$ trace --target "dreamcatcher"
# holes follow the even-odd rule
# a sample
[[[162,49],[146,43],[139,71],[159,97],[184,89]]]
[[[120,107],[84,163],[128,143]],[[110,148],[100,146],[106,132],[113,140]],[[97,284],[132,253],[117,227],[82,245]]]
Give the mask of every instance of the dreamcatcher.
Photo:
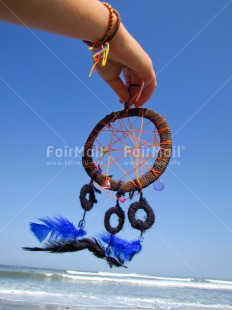
[[[41,223],[30,223],[31,230],[40,242],[46,241],[43,247],[27,247],[23,249],[34,251],[45,251],[56,253],[72,252],[87,249],[96,256],[107,260],[110,266],[125,267],[125,263],[132,260],[135,254],[141,252],[144,233],[155,223],[155,214],[143,194],[143,189],[152,184],[157,191],[162,190],[164,186],[160,178],[161,174],[165,171],[171,156],[172,146],[170,129],[165,119],[154,111],[144,108],[136,108],[130,109],[127,105],[124,110],[112,113],[103,118],[94,128],[85,143],[82,160],[83,166],[90,179],[90,183],[83,186],[80,192],[80,203],[84,211],[83,216],[77,227],[65,218],[58,216],[51,218],[47,217],[40,219]],[[97,202],[96,195],[102,192],[115,197],[115,205],[107,210],[104,217],[104,224],[106,232],[90,238],[85,230],[86,222],[86,213],[90,211]],[[125,220],[125,203],[133,198],[136,202],[131,203],[127,211],[127,216],[132,227],[140,232],[137,240],[130,241],[120,238],[117,234],[122,230]],[[118,217],[117,226],[112,225],[112,217]],[[141,210],[146,214],[145,219],[137,217]]]

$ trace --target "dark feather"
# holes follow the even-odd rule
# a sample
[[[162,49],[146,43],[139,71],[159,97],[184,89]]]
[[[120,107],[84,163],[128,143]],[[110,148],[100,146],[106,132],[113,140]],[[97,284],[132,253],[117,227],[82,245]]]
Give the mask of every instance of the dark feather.
[[[22,248],[25,250],[34,251],[45,251],[53,253],[59,253],[74,252],[86,249],[88,248],[86,244],[86,242],[82,242],[82,240],[75,240],[77,241],[69,240],[63,240],[61,241],[54,241],[47,243],[44,247],[38,248],[40,247],[26,247]]]
[[[54,253],[59,253],[74,252],[83,250],[87,249],[94,255],[99,258],[104,259],[107,261],[111,269],[113,266],[118,267],[123,267],[128,268],[122,264],[124,263],[120,257],[107,257],[105,253],[105,248],[99,240],[95,238],[93,239],[85,238],[78,240],[77,240],[71,240],[53,241],[49,242],[43,247],[23,247],[24,250],[31,251],[44,251]]]
[[[124,263],[118,256],[116,257],[107,257],[105,253],[105,248],[101,242],[97,239],[95,237],[92,241],[92,239],[87,239],[88,241],[88,248],[90,252],[97,257],[100,258],[106,259],[111,269],[113,266],[117,267],[121,267],[128,268],[122,264]]]
[[[117,267],[121,267],[128,268],[128,267],[122,264],[124,263],[119,261],[121,260],[112,257],[108,257],[107,260],[108,263],[111,269],[113,266]]]
[[[86,242],[88,250],[94,255],[99,258],[106,258],[105,253],[105,249],[104,247],[99,240],[95,238],[91,239],[83,238],[86,239]]]
[[[21,249],[29,251],[45,251],[45,249],[44,248],[34,247],[24,247]]]

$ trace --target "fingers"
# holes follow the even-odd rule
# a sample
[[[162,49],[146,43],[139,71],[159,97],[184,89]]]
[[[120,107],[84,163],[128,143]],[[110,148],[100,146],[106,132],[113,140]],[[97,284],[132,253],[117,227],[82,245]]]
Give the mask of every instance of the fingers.
[[[156,87],[156,79],[152,61],[149,56],[132,36],[128,32],[122,24],[121,24],[118,30],[117,35],[112,41],[110,45],[110,50],[106,66],[103,68],[97,65],[97,70],[100,75],[110,86],[116,93],[119,97],[121,102],[127,103],[130,100],[137,107],[142,106],[152,95]],[[131,99],[127,88],[132,84],[140,84],[140,89],[135,87],[130,91]],[[125,84],[121,81],[120,74],[123,73],[125,80]],[[142,87],[143,83],[145,87]]]
[[[151,61],[147,61],[144,71],[136,71],[122,64],[111,59],[108,59],[106,66],[103,67],[99,65],[97,67],[97,72],[119,97],[121,103],[132,103],[135,107],[139,107],[143,105],[152,95],[156,87],[156,78]],[[128,92],[128,87],[133,84],[140,85],[140,87],[132,87]],[[119,75],[123,73],[125,81],[125,85]]]
[[[149,99],[152,95],[157,85],[156,80],[155,73],[153,76],[148,78],[143,81],[143,80],[134,75],[130,76],[131,77],[127,76],[126,78],[125,85],[119,76],[110,80],[105,80],[106,82],[119,97],[121,103],[133,103],[135,107],[139,107],[145,104]]]
[[[129,93],[128,89],[124,84],[120,77],[120,74],[123,68],[124,67],[120,64],[109,59],[107,62],[106,66],[103,67],[99,65],[97,67],[97,71],[98,73],[101,77],[112,89],[119,97],[121,103],[125,103],[129,101]]]
[[[123,71],[125,82],[126,87],[128,88],[132,85],[140,85],[140,88],[138,87],[133,86],[129,91],[130,95],[130,103],[133,102],[135,107],[139,107],[143,105],[152,95],[155,89],[157,84],[156,82],[156,78],[154,70],[149,70],[149,74],[145,77],[141,74],[136,73],[136,75],[131,69],[127,68],[124,68]]]
[[[129,104],[130,103],[131,103],[135,104],[139,97],[140,97],[143,86],[143,82],[142,85],[136,83],[132,83],[129,87],[128,89],[130,96]]]
[[[133,103],[133,104],[137,101],[139,97],[141,92],[141,88],[143,84],[143,81],[135,74],[134,74],[132,70],[128,68],[124,68],[123,70],[123,74],[125,79],[125,84],[128,89],[130,97],[129,103]]]
[[[113,89],[115,93],[119,96],[120,100],[121,103],[125,103],[129,101],[130,97],[128,89],[124,84],[120,77],[118,77],[111,80],[106,80],[106,83]]]
[[[133,82],[132,81],[132,72],[129,68],[125,67],[124,67],[122,71],[124,76],[125,81],[125,85],[128,89],[129,87]]]
[[[155,74],[154,76],[147,79],[144,82],[143,88],[142,88],[140,96],[139,96],[134,105],[136,106],[134,107],[139,107],[141,106],[148,101],[148,100],[152,95],[157,85]]]

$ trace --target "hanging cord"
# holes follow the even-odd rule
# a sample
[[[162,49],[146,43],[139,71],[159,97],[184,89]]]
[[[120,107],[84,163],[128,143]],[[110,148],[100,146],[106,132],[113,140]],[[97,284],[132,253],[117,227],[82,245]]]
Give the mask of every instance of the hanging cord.
[[[141,248],[142,246],[142,242],[143,244],[144,236],[143,238],[144,231],[141,231],[140,235],[138,236],[138,240],[140,244]]]
[[[140,194],[140,200],[142,196],[142,187],[140,183],[139,181],[138,183],[138,179],[135,179],[134,181],[136,184],[136,186],[133,186],[130,191],[129,194],[130,201],[132,198],[133,198],[137,190],[138,194]]]
[[[126,198],[123,196],[125,196],[125,192],[122,190],[120,188],[123,182],[121,181],[119,181],[117,187],[116,197],[117,201],[116,206],[119,206],[119,201],[121,202],[125,202]],[[121,200],[123,197],[123,201]]]
[[[83,214],[83,216],[82,220],[79,221],[78,226],[79,231],[80,230],[84,230],[84,229],[86,225],[85,217],[86,213],[86,209]]]
[[[93,181],[94,181],[92,177],[89,184],[92,186],[92,187],[94,191],[100,194],[101,194],[101,191],[95,187]]]
[[[134,196],[136,191],[138,191],[139,193],[140,189],[139,187],[134,187],[130,190],[129,195],[130,201]]]
[[[111,5],[105,2],[101,3],[109,10],[109,20],[107,30],[104,36],[104,37],[99,40],[94,42],[83,40],[83,42],[89,46],[89,50],[93,51],[92,58],[93,56],[93,61],[94,63],[91,70],[89,74],[89,78],[91,76],[93,72],[96,68],[97,64],[101,61],[101,65],[103,68],[106,64],[109,52],[110,44],[109,44],[111,41],[115,36],[119,28],[121,20],[119,12],[111,7]],[[114,27],[114,18],[116,15],[116,23]]]

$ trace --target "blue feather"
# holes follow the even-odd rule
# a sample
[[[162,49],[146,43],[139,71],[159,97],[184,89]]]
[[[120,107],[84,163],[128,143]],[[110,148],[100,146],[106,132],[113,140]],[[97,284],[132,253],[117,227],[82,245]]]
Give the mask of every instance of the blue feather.
[[[50,232],[51,231],[49,227],[45,225],[34,223],[30,223],[30,228],[31,230],[40,242],[44,241]]]
[[[133,256],[141,251],[142,247],[140,240],[136,240],[130,241],[122,239],[114,235],[111,236],[108,232],[104,233],[103,233],[99,236],[101,240],[109,246],[110,244],[110,240],[112,237],[111,244],[113,251],[113,255],[116,257],[120,257],[124,262],[132,260]]]
[[[73,223],[72,223],[66,219],[61,216],[56,216],[52,219],[48,217],[39,220],[45,224],[30,223],[30,226],[31,230],[40,242],[44,241],[50,233],[50,237],[49,237],[48,241],[52,241],[56,240],[61,239],[75,240],[86,235],[86,231],[82,229],[76,229],[76,228]]]

